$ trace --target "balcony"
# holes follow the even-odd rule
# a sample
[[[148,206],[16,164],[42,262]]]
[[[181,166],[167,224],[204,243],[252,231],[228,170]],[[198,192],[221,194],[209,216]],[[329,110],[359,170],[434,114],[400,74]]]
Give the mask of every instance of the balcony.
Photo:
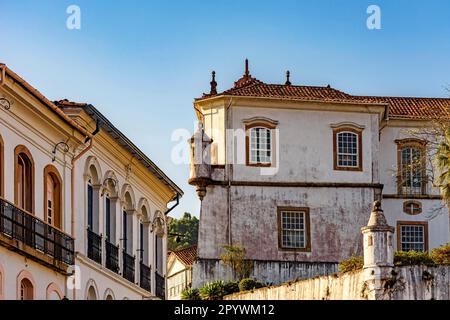
[[[106,259],[105,266],[110,270],[116,273],[120,272],[119,271],[119,247],[112,244],[108,241],[107,240],[105,241]]]
[[[74,264],[74,239],[70,236],[46,223],[29,213],[17,207],[4,199],[0,198],[0,234],[2,242],[13,248],[22,252],[34,259],[51,265],[61,271],[66,271],[67,267]]]
[[[150,292],[151,290],[151,268],[146,265],[141,261],[140,264],[140,287]]]
[[[156,283],[155,281],[156,287],[156,296],[164,300],[165,298],[165,278],[162,276],[157,273],[159,272],[155,272],[155,277]]]
[[[88,243],[88,258],[100,264],[102,263],[102,237],[94,232],[89,228],[87,229]]]
[[[122,276],[129,281],[134,283],[135,277],[135,257],[129,255],[124,249],[123,254],[123,265]]]

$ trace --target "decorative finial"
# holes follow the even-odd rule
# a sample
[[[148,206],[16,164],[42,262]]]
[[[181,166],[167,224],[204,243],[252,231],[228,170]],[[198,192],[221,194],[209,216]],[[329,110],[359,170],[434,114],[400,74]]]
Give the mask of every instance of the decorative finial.
[[[249,63],[248,59],[245,59],[245,72],[244,74],[247,79],[248,79],[250,75],[249,70]]]
[[[286,80],[285,85],[289,86],[291,85],[290,78],[290,71],[286,71]]]
[[[217,93],[217,82],[215,80],[215,71],[212,71],[212,81],[210,83],[211,88],[210,89],[210,94],[212,95],[216,95]]]
[[[373,206],[373,207],[372,211],[375,212],[383,212],[382,208],[381,207],[381,201],[377,200],[378,201],[374,201]]]
[[[331,85],[329,84],[328,83],[327,88],[331,88]]]

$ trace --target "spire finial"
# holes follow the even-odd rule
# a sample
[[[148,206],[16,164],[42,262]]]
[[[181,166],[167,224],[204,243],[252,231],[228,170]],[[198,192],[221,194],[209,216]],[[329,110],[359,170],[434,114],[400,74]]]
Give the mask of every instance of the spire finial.
[[[250,75],[249,70],[249,62],[247,58],[245,60],[245,74],[244,74],[246,78],[249,78]]]
[[[216,95],[217,93],[217,82],[215,80],[215,73],[216,75],[215,71],[212,71],[212,81],[210,83],[211,88],[210,89],[210,94],[212,95]]]
[[[290,71],[288,71],[290,70],[286,71],[286,80],[285,85],[289,86],[291,85],[290,78]]]

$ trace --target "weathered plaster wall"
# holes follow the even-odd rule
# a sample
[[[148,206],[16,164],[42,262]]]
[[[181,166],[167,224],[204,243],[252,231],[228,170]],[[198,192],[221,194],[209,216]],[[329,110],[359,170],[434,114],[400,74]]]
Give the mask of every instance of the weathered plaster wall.
[[[246,292],[233,294],[224,298],[227,300],[363,300],[368,299],[368,290],[364,280],[364,272],[357,272],[339,276],[333,275],[299,281],[297,282],[284,284],[280,286],[264,288]],[[396,275],[388,283],[392,285],[386,285],[382,299],[392,300],[427,300],[431,299],[442,300],[450,300],[450,266],[429,267],[419,266],[403,267],[395,268]]]
[[[259,279],[265,283],[276,284],[280,284],[287,281],[295,279],[303,279],[311,277],[330,274],[336,272],[338,268],[337,263],[319,263],[297,262],[262,261],[254,261],[251,277]],[[207,282],[220,279],[225,281],[234,280],[231,269],[220,262],[220,260],[212,259],[200,259],[193,265],[193,287],[197,288],[202,286]]]
[[[283,187],[231,186],[231,233],[232,243],[244,246],[247,250],[247,258],[257,260],[268,260],[314,262],[336,262],[353,254],[360,254],[362,249],[360,226],[365,225],[370,213],[370,205],[373,200],[373,188],[301,188]],[[229,243],[229,221],[227,213],[227,187],[216,186],[207,188],[207,194],[203,201],[200,223],[199,242],[199,258],[215,259],[219,258],[221,251],[221,246]],[[306,207],[310,208],[311,252],[283,251],[278,246],[277,206]]]
[[[372,168],[378,168],[378,157],[375,153],[378,149],[378,139],[373,143],[373,136],[378,137],[378,122],[371,119],[377,119],[377,115],[359,113],[304,110],[294,110],[275,108],[256,108],[239,106],[232,109],[233,129],[246,130],[244,121],[256,117],[264,117],[278,122],[275,140],[279,142],[274,154],[274,161],[279,170],[273,175],[261,175],[261,168],[249,167],[243,163],[234,166],[233,173],[234,180],[259,181],[282,181],[287,182],[291,181],[326,182],[379,182],[372,179]],[[364,127],[362,134],[363,156],[363,172],[345,171],[338,171],[333,169],[333,129],[331,125],[343,123],[352,123]],[[245,141],[235,141],[238,154],[245,153],[245,149],[239,149],[245,146]],[[229,153],[231,153],[231,146],[229,145]]]

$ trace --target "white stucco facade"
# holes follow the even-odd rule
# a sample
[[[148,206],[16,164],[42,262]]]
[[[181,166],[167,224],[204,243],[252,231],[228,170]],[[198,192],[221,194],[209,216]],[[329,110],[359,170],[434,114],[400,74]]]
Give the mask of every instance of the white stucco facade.
[[[4,98],[0,110],[0,173],[2,210],[0,237],[0,299],[98,299],[149,299],[164,298],[164,292],[166,271],[167,204],[181,196],[182,192],[170,179],[104,118],[101,125],[96,126],[97,117],[103,117],[95,108],[97,115],[88,114],[83,104],[60,105],[50,102],[16,74],[2,66],[6,73],[6,80],[0,88],[0,99]],[[47,172],[58,177],[58,185],[49,191],[47,184],[52,183]],[[25,170],[18,162],[23,153],[27,157]],[[128,254],[127,277],[124,273],[124,251]],[[96,240],[88,242],[88,227]],[[88,185],[92,192],[88,200]],[[115,247],[117,254],[110,253]],[[120,139],[115,138],[110,135],[119,135]]]
[[[366,224],[372,201],[382,200],[388,223],[395,227],[394,248],[400,249],[397,239],[401,225],[423,226],[423,248],[429,251],[450,241],[449,211],[442,203],[438,190],[428,181],[419,194],[404,194],[399,192],[398,180],[399,144],[412,142],[420,144],[409,130],[430,125],[425,119],[417,120],[412,117],[401,120],[390,118],[390,104],[387,100],[364,97],[354,97],[329,87],[309,87],[265,84],[251,77],[247,71],[233,88],[218,94],[213,91],[194,102],[196,114],[201,123],[204,136],[203,141],[212,140],[212,144],[191,141],[192,155],[199,148],[204,148],[204,154],[211,155],[211,167],[207,159],[201,164],[193,163],[191,167],[190,183],[196,185],[199,196],[202,201],[199,233],[198,260],[194,267],[194,286],[198,286],[209,280],[218,279],[226,273],[218,263],[223,245],[240,245],[247,249],[247,258],[255,262],[253,276],[268,282],[277,283],[305,276],[314,276],[306,264],[316,264],[326,273],[336,269],[328,266],[355,254],[362,254],[362,239],[359,229]],[[307,213],[304,219],[308,225],[303,231],[308,241],[300,248],[287,250],[281,246],[280,209]],[[270,163],[255,164],[250,162],[250,131],[252,127],[269,128],[271,136],[270,145]],[[357,166],[342,169],[337,166],[337,134],[338,130],[354,132]],[[405,209],[412,200],[421,211],[408,214]]]

